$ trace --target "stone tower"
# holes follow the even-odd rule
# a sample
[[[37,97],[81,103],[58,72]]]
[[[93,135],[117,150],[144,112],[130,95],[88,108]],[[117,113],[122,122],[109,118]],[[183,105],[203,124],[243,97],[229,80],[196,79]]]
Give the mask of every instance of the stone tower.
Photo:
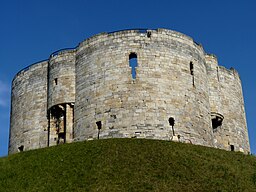
[[[36,149],[68,142],[79,141],[91,139],[116,138],[139,138],[172,140],[236,151],[250,152],[241,83],[238,73],[233,69],[229,70],[219,65],[215,56],[206,54],[201,46],[194,42],[192,38],[174,31],[163,29],[155,30],[127,30],[109,33],[102,33],[85,40],[73,49],[59,51],[52,54],[49,59],[32,65],[20,71],[14,78],[12,88],[12,103],[9,153],[15,153],[22,150]]]

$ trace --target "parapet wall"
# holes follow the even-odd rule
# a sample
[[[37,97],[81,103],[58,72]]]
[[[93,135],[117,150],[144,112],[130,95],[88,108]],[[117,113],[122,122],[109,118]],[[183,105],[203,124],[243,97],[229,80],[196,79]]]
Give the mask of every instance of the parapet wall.
[[[65,50],[52,54],[48,60],[34,65],[18,73],[13,81],[11,127],[9,153],[16,153],[22,145],[24,150],[33,149],[81,140],[111,138],[117,137],[122,138],[142,138],[172,140],[238,151],[250,152],[241,84],[238,73],[234,70],[228,70],[220,66],[215,56],[205,54],[202,46],[194,42],[192,38],[178,32],[165,29],[156,30],[127,30],[110,33],[102,33],[87,39],[79,44],[77,48],[70,50]]]

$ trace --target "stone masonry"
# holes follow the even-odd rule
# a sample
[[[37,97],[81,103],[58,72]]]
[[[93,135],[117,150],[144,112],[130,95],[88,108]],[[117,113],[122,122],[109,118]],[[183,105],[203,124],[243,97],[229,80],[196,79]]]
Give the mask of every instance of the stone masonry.
[[[146,30],[127,30],[109,33],[101,33],[83,41],[76,48],[58,51],[52,54],[48,60],[36,63],[20,71],[13,80],[12,91],[11,123],[10,130],[9,153],[46,147],[68,142],[110,138],[140,138],[170,140],[190,143],[246,153],[250,151],[241,83],[238,73],[233,69],[229,70],[218,65],[217,58],[213,55],[206,54],[201,46],[194,42],[192,38],[180,33],[166,29]]]

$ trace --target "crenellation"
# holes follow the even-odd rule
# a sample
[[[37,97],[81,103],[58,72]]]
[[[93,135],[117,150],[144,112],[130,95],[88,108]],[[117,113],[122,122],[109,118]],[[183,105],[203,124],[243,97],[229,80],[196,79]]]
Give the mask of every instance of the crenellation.
[[[29,66],[15,76],[12,87],[12,105],[9,153],[15,153],[22,150],[28,150],[77,141],[97,139],[103,139],[119,137],[124,138],[136,138],[159,139],[183,142],[219,148],[229,150],[241,151],[246,153],[250,151],[242,91],[241,82],[237,71],[219,66],[216,56],[205,53],[202,46],[186,35],[171,30],[163,29],[150,30],[146,29],[137,29],[133,30],[125,30],[109,33],[101,33],[83,41],[75,49],[60,50],[51,54],[49,60]],[[170,119],[174,119],[174,123],[171,127]]]

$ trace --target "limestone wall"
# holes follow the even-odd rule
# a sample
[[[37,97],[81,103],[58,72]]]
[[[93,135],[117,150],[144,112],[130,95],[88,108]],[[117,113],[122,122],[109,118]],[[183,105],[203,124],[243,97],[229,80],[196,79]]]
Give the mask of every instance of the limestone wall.
[[[52,55],[49,60],[49,73],[48,84],[49,88],[48,93],[48,108],[49,110],[52,106],[64,103],[70,103],[75,102],[75,50],[65,50],[63,51],[62,51]]]
[[[220,89],[220,85],[219,81],[220,81],[219,67],[218,62],[216,56],[212,55],[205,55],[207,67],[207,72],[209,87],[209,95],[211,112],[220,113],[218,114],[223,114],[223,109],[221,101]]]
[[[224,67],[218,65],[218,62],[216,57],[212,55],[206,55],[206,59],[208,75],[209,87],[209,94],[211,110],[212,117],[213,119],[215,115],[219,115],[223,117],[223,120],[220,126],[213,130],[214,140],[214,146],[218,148],[229,150],[241,151],[246,153],[250,151],[246,121],[243,98],[242,89],[240,78],[237,72],[233,69],[228,70]]]
[[[170,140],[173,135],[168,119],[172,116],[175,120],[174,130],[176,135],[180,135],[181,140],[198,144],[212,146],[212,130],[210,124],[208,86],[206,68],[204,62],[204,52],[201,47],[195,44],[191,38],[176,32],[167,30],[159,29],[161,30],[143,31],[124,31],[111,34],[101,34],[85,41],[81,43],[77,50],[76,71],[76,94],[75,117],[75,139],[82,139],[97,138],[99,130],[96,122],[101,121],[102,125],[99,136],[100,138],[121,137],[136,137],[160,139]],[[136,69],[136,79],[132,79],[131,70],[129,66],[129,55],[134,52],[137,56],[138,66]],[[191,73],[190,66],[191,62],[193,66],[193,76]]]
[[[47,147],[47,107],[46,109],[47,101],[47,60],[33,65],[19,72],[14,79],[12,85],[12,95],[10,135],[9,140],[9,153],[15,153],[19,151]]]
[[[246,152],[250,151],[249,145],[248,134],[245,115],[243,97],[241,83],[238,73],[234,69],[228,70],[224,67],[220,67],[219,73],[220,79],[220,94],[222,99],[221,104],[223,110],[223,114],[224,118],[222,127],[218,133],[217,142],[217,146],[225,149],[230,150],[232,144],[234,146],[234,150],[239,151]]]
[[[48,110],[49,132],[49,146],[56,145],[62,143],[68,142],[72,142],[73,136],[73,111],[75,100],[75,60],[76,50],[62,50],[51,55],[49,60],[48,73]]]

